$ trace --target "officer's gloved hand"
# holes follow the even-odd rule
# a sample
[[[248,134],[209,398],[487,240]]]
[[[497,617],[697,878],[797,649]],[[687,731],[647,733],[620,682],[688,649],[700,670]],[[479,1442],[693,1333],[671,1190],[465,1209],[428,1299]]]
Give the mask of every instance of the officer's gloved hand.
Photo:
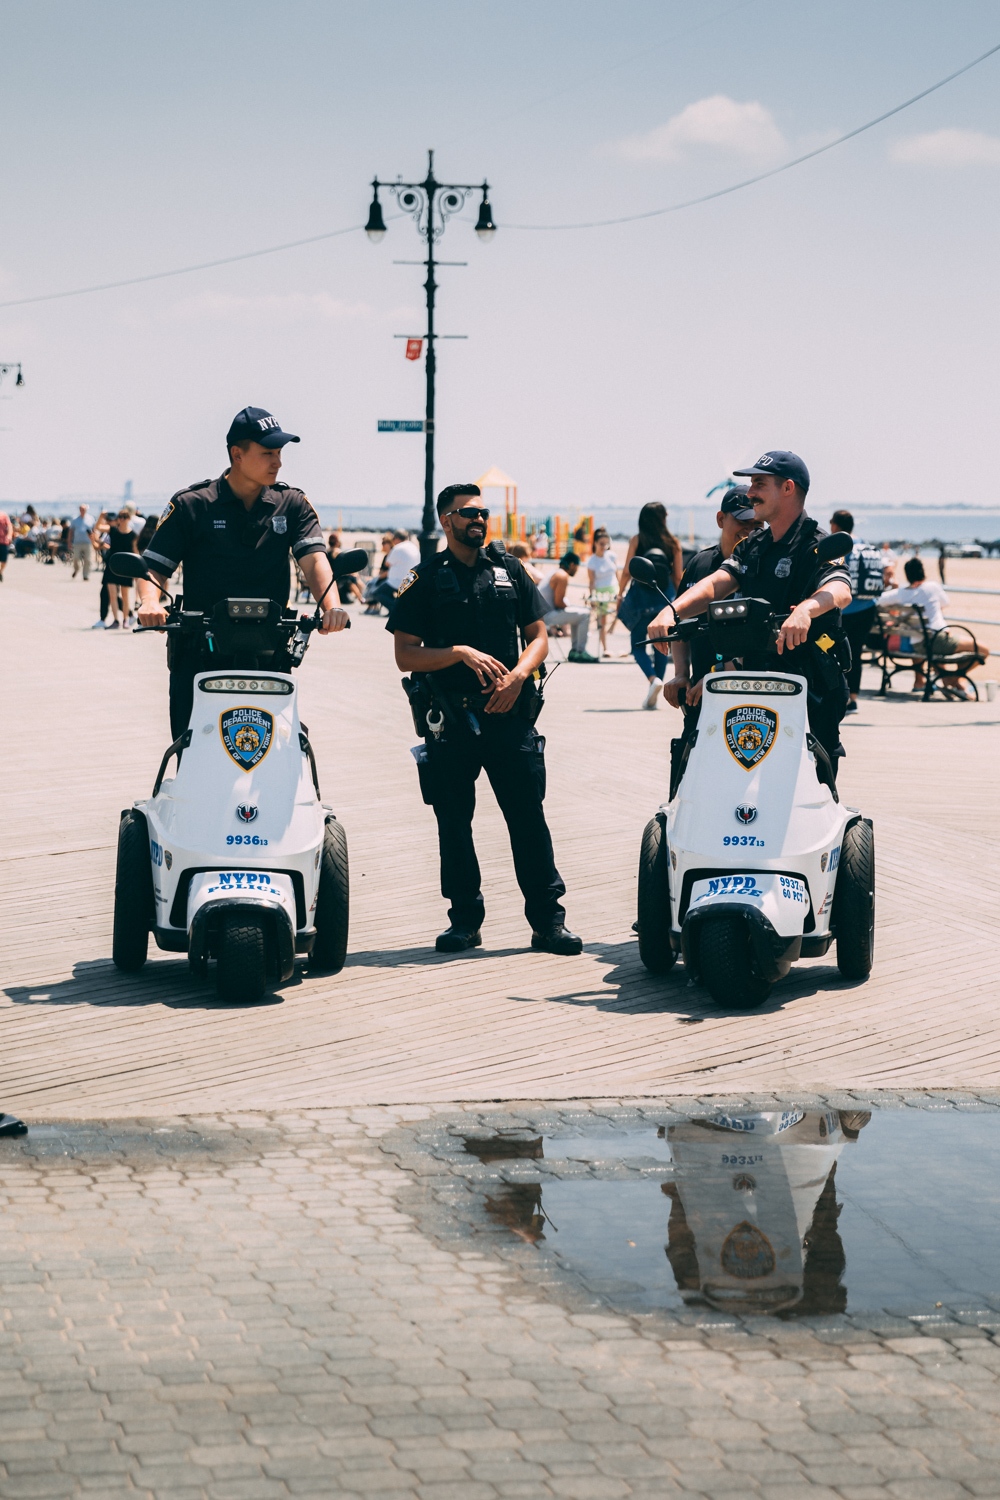
[[[349,614],[344,608],[334,607],[324,611],[323,618],[319,633],[324,634],[344,630],[349,622]]]

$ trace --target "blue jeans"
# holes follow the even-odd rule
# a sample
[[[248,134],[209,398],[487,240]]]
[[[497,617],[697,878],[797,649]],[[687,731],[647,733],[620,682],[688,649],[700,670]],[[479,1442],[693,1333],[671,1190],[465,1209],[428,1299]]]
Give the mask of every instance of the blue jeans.
[[[632,627],[630,634],[632,656],[644,676],[648,679],[654,676],[663,681],[668,659],[663,653],[648,646],[642,646],[638,644],[646,639],[649,625],[660,611],[658,606]],[[669,595],[673,596],[672,589]]]

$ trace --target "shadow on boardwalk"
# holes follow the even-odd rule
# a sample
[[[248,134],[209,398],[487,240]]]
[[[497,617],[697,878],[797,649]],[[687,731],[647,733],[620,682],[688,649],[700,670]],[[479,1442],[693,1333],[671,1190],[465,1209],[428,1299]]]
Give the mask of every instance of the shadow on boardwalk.
[[[145,1007],[157,1005],[173,1008],[194,1008],[226,1010],[241,1010],[281,1004],[283,995],[270,992],[254,1003],[228,1003],[217,1000],[212,979],[201,980],[192,975],[185,958],[157,962],[136,974],[122,974],[107,958],[76,963],[71,978],[51,984],[11,986],[0,992],[16,1005],[87,1005],[113,1007]],[[294,988],[298,979],[291,979],[282,989]]]

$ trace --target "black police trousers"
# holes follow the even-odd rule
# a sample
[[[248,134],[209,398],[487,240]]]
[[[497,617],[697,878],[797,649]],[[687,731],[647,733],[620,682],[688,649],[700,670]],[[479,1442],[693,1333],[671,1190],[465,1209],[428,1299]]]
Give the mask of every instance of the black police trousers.
[[[190,656],[178,654],[170,663],[169,678],[169,707],[171,736],[174,741],[188,728],[193,706],[194,680],[196,674],[207,669],[199,654]]]
[[[464,723],[447,725],[441,741],[427,740],[427,758],[419,767],[422,796],[433,807],[438,824],[442,894],[449,902],[449,921],[456,926],[477,931],[485,914],[480,870],[472,835],[476,779],[484,768],[508,827],[517,881],[524,898],[524,911],[532,929],[543,933],[566,918],[561,901],[566,889],[554,862],[552,843],[542,805],[545,792],[544,738],[516,712],[503,715],[478,714],[479,735]]]

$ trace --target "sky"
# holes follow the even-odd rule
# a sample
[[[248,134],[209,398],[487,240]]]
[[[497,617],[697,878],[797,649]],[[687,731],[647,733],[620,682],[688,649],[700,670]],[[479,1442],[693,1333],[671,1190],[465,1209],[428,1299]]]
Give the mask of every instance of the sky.
[[[468,338],[439,344],[437,482],[474,478],[495,463],[519,481],[521,505],[533,514],[589,512],[656,499],[684,508],[767,447],[793,448],[811,467],[814,506],[994,502],[1000,242],[1000,54],[861,138],[746,190],[676,213],[601,229],[523,229],[637,214],[721,188],[796,156],[882,113],[1000,41],[1000,6],[980,0],[831,0],[560,0],[284,1],[280,8],[253,0],[1,2],[0,302],[162,271],[345,228],[341,237],[230,266],[63,300],[0,309],[0,361],[22,361],[25,387],[0,382],[0,498],[43,503],[82,494],[165,495],[223,470],[228,421],[245,404],[264,406],[303,441],[286,449],[285,477],[323,506],[419,505],[423,488],[423,438],[377,432],[377,419],[423,416],[423,369],[393,336],[423,329],[422,271],[416,226],[400,214],[377,247],[362,234],[374,177],[420,179],[431,147],[441,181],[490,183],[497,235],[485,246],[474,235],[475,195],[439,241],[440,257],[468,263],[439,271],[438,330]]]

